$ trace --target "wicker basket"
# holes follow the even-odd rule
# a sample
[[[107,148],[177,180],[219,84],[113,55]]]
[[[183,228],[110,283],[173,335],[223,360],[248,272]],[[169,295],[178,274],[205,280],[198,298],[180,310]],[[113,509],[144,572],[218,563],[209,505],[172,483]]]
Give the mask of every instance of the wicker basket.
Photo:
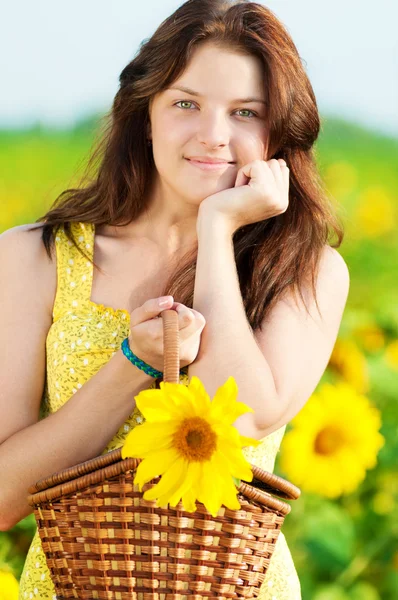
[[[252,465],[253,481],[249,484],[242,482],[239,487],[240,511],[222,507],[214,519],[201,502],[194,513],[185,512],[181,502],[175,507],[157,508],[154,501],[145,501],[134,482],[135,470],[142,459],[129,458],[122,460],[120,448],[40,480],[29,489],[28,501],[33,508],[43,549],[58,599],[101,600],[188,600],[243,598],[256,598],[265,577],[283,521],[290,510],[290,505],[270,494],[287,499],[299,498],[300,490],[289,482]],[[179,382],[179,354],[178,317],[175,311],[169,310],[162,313],[164,332],[165,358],[164,381]],[[159,482],[158,476],[144,486],[143,492]]]

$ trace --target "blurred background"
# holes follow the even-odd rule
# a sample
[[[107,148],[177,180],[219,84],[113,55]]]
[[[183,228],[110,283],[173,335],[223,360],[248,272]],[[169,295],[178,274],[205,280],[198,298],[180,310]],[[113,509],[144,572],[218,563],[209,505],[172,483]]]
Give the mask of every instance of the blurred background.
[[[360,1],[322,3],[311,0],[272,0],[262,3],[275,12],[292,35],[314,87],[322,119],[322,130],[317,146],[318,166],[345,226],[345,238],[339,251],[349,266],[351,280],[349,298],[331,361],[311,399],[297,417],[289,423],[274,470],[303,489],[283,527],[302,585],[303,600],[392,600],[398,598],[398,409],[398,51],[398,4],[394,0]],[[3,92],[0,97],[0,233],[16,225],[32,223],[47,210],[62,191],[77,184],[95,136],[99,119],[110,107],[118,87],[118,74],[137,52],[140,42],[151,35],[161,22],[182,3],[172,0],[148,0],[144,3],[95,0],[60,2],[21,0],[3,7],[0,43],[0,75]],[[16,598],[20,573],[36,526],[32,514],[8,532],[0,532],[0,600]],[[318,434],[310,452],[306,442],[311,431]]]

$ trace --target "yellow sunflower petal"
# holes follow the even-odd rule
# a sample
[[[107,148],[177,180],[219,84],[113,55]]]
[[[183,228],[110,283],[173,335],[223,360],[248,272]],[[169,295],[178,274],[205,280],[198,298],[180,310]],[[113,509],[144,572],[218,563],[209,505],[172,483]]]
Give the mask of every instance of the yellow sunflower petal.
[[[226,478],[222,490],[222,504],[228,508],[232,510],[239,510],[241,507],[240,503],[238,499],[238,491],[232,479]]]
[[[197,414],[202,415],[208,412],[211,407],[211,403],[210,398],[201,380],[197,376],[192,376],[188,386],[190,391],[194,396],[197,409]]]
[[[235,380],[231,375],[222,386],[218,388],[212,400],[212,410],[211,412],[214,417],[217,418],[223,417],[226,412],[228,413],[230,408],[231,403],[235,403],[238,395],[238,388]]]
[[[169,505],[175,507],[184,495],[190,490],[194,491],[198,477],[200,473],[200,462],[191,462],[188,466],[187,472],[184,480],[182,484],[178,489],[175,494],[172,495],[169,500]]]
[[[254,438],[247,437],[240,435],[241,445],[243,447],[249,447],[253,446],[256,447],[261,444],[261,440],[254,439]]]
[[[234,482],[230,473],[224,457],[220,452],[214,454],[209,466],[209,470],[214,472],[213,473],[212,479],[219,484],[220,492],[220,500],[224,506],[233,510],[236,510],[240,508],[240,504],[238,500],[238,490]]]
[[[142,490],[143,485],[153,479],[154,477],[162,475],[178,458],[178,454],[174,448],[166,448],[161,453],[157,452],[154,452],[147,457],[138,465],[134,481],[134,483],[139,485],[140,492]]]
[[[184,417],[188,418],[189,417],[196,416],[196,401],[195,397],[192,393],[187,386],[168,382],[161,382],[160,386],[168,400],[183,408]]]
[[[225,427],[222,425],[216,425],[213,427],[217,434],[217,452],[223,454],[228,463],[227,469],[234,477],[248,481],[252,481],[252,473],[251,468],[244,455],[242,449],[241,437],[235,427],[231,426]],[[246,440],[250,440],[250,444],[257,446],[260,441],[250,438],[243,438]]]
[[[143,497],[147,500],[162,499],[162,504],[157,504],[162,506],[168,503],[168,500],[171,495],[175,493],[184,480],[188,467],[188,462],[182,458],[178,458],[163,475],[158,483],[153,487],[145,492]]]
[[[171,445],[172,437],[178,425],[177,420],[168,422],[150,423],[146,422],[136,427],[130,431],[126,438],[122,448],[122,458],[132,457],[143,458],[156,449],[162,452],[165,447]]]
[[[235,379],[231,376],[223,385],[218,388],[212,401],[210,415],[211,419],[220,420],[226,424],[233,424],[238,417],[249,412],[254,412],[252,408],[241,402],[237,401],[238,389]]]
[[[221,506],[224,505],[228,508],[235,510],[240,508],[240,504],[237,497],[238,491],[232,478],[225,470],[221,457],[215,454],[212,459],[203,465],[200,491],[197,498],[204,504],[213,517],[217,516]]]
[[[219,452],[227,462],[228,467],[228,472],[233,476],[239,479],[243,479],[245,481],[252,481],[253,476],[250,464],[246,459],[243,454],[242,450],[233,450],[227,443],[219,447]]]
[[[167,421],[167,420],[180,418],[184,411],[181,403],[175,402],[171,402],[169,397],[165,395],[164,391],[160,389],[152,389],[150,390],[144,390],[135,397],[137,406],[144,417],[149,422]]]
[[[182,497],[183,507],[184,505],[184,510],[188,512],[192,512],[196,511],[197,507],[196,502],[197,498],[195,494],[195,490],[191,488],[189,488]]]
[[[211,410],[211,418],[215,420],[222,420],[223,423],[233,425],[239,416],[251,412],[255,412],[252,408],[241,402],[231,401],[235,403],[229,406],[224,406],[223,409],[220,405],[213,410]]]
[[[211,423],[212,428],[217,435],[218,438],[224,442],[226,442],[233,447],[241,448],[240,435],[237,429],[233,426],[222,422]]]
[[[214,478],[214,468],[210,461],[202,462],[202,471],[200,479],[200,484],[198,492],[198,500],[203,503],[206,508],[214,518],[216,517],[222,504],[221,499],[221,489],[222,481],[218,478]]]

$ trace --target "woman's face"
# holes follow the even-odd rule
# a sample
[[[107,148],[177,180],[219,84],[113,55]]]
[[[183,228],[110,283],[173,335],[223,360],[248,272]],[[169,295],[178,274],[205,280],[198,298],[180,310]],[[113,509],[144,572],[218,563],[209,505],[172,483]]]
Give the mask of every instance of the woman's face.
[[[184,73],[171,86],[154,97],[150,105],[150,133],[156,170],[156,183],[162,191],[176,195],[189,203],[199,205],[203,199],[217,192],[234,186],[238,169],[256,159],[266,160],[267,136],[266,111],[262,65],[258,58],[240,54],[206,43],[196,49]],[[192,161],[193,156],[205,161],[207,157],[228,161],[215,168],[201,168]],[[191,91],[182,91],[183,86]]]

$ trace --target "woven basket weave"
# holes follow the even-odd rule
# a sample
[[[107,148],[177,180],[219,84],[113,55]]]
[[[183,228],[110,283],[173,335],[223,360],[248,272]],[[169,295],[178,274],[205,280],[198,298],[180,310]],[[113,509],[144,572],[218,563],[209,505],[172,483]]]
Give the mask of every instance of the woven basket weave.
[[[242,598],[256,598],[265,577],[283,521],[290,510],[290,505],[270,494],[286,499],[299,498],[300,490],[286,480],[252,465],[253,481],[249,484],[241,482],[239,489],[240,510],[220,509],[216,517],[212,517],[203,504],[198,502],[195,513],[185,512],[181,502],[175,507],[156,508],[155,501],[144,501],[143,493],[159,481],[159,476],[146,484],[141,492],[133,482],[136,469],[141,460],[133,458],[122,459],[120,448],[40,480],[29,489],[28,501],[33,508],[41,541],[58,600],[74,599],[85,600],[190,600]],[[179,346],[178,317],[175,311],[169,310],[162,313],[164,332],[164,381],[179,382]]]

